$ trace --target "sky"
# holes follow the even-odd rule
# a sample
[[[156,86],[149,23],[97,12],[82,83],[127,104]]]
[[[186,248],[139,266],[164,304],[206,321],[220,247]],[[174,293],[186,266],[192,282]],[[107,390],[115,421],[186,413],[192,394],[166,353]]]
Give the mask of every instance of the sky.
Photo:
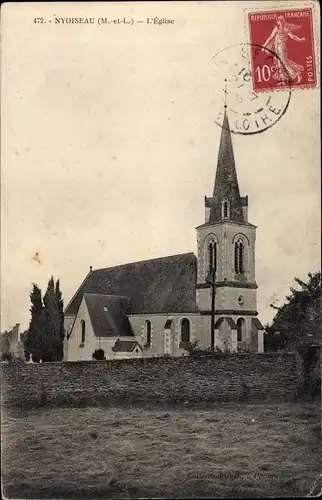
[[[213,94],[218,96],[222,89],[215,88],[209,61],[221,49],[247,40],[244,7],[267,8],[268,2],[199,2],[116,4],[94,2],[90,4],[5,4],[2,9],[1,28],[2,41],[1,206],[1,332],[19,322],[22,329],[28,328],[31,286],[36,282],[44,292],[50,275],[60,279],[65,305],[69,301],[89,270],[158,257],[197,251],[195,227],[204,222],[204,195],[212,196],[221,128],[214,122]],[[256,274],[259,318],[264,324],[272,319],[274,311],[268,304],[282,305],[295,276],[305,280],[308,272],[320,270],[320,91],[316,89],[294,89],[288,111],[273,127],[257,135],[232,135],[241,196],[249,196],[249,222],[258,226],[256,245]],[[54,23],[54,17],[71,16],[144,19],[156,17],[174,19],[175,24],[98,25]],[[33,19],[42,15],[47,23],[34,23]]]

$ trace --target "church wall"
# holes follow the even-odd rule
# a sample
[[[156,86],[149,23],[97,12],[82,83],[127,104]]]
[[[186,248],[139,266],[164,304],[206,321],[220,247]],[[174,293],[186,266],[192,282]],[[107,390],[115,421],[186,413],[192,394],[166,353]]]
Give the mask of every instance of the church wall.
[[[224,280],[224,258],[223,249],[224,229],[222,224],[215,224],[215,225],[203,227],[204,228],[197,229],[198,260],[198,279],[197,277],[198,283],[204,283],[206,279],[207,275],[208,258],[207,255],[207,245],[209,240],[213,237],[218,244],[217,261],[217,271],[216,280]]]
[[[252,226],[241,225],[232,223],[225,223],[225,230],[227,245],[227,265],[225,271],[226,277],[228,281],[235,279],[234,258],[234,243],[237,236],[241,236],[245,243],[245,271],[246,278],[249,283],[255,283],[255,250],[256,228]]]
[[[76,317],[71,336],[68,340],[67,358],[64,360],[71,361],[92,361],[92,354],[97,349],[103,349],[105,354],[106,359],[116,359],[142,356],[142,352],[136,353],[135,352],[129,353],[115,353],[112,349],[118,337],[95,337],[85,301],[83,297],[79,310]],[[85,320],[85,342],[83,347],[80,347],[81,341],[81,321]],[[134,340],[133,337],[121,337],[121,340]],[[135,340],[140,342],[140,338],[138,336]]]
[[[251,347],[252,352],[264,352],[263,345],[263,340],[257,340],[258,335],[259,339],[263,339],[263,335],[260,330],[258,333],[256,329],[252,331],[252,319],[256,316],[236,315],[228,315],[237,324],[238,318],[244,318],[246,326],[246,337],[242,340]],[[237,349],[237,331],[231,329],[227,322],[223,322],[220,326],[220,328],[215,330],[215,347],[218,346],[222,351],[225,347],[225,343],[232,353]],[[210,347],[211,343],[211,314],[209,314],[200,316],[200,325],[197,331],[199,332],[199,343],[200,347],[205,348]],[[221,317],[227,317],[227,314],[217,315],[216,313],[215,318],[215,322]],[[258,346],[260,341],[262,342],[262,350],[258,350]],[[251,340],[256,336],[256,341]]]
[[[219,331],[219,337],[221,344],[221,349],[225,351],[229,349],[229,345],[230,329],[228,324],[226,320],[220,324],[220,325],[218,329]]]
[[[220,223],[204,227],[197,230],[198,250],[198,283],[204,283],[206,278],[208,262],[207,255],[207,242],[213,235],[218,244],[216,281],[231,281],[235,280],[234,259],[234,240],[239,234],[245,243],[245,265],[247,282],[251,283],[255,283],[255,251],[256,227],[228,222],[226,223]]]
[[[237,330],[233,330],[231,331],[230,344],[230,351],[233,352],[237,352],[238,343],[237,340]]]
[[[161,315],[154,314],[148,315],[134,315],[129,317],[135,337],[141,346],[143,351],[139,353],[114,353],[112,349],[117,338],[99,338],[94,335],[87,310],[85,301],[82,301],[74,326],[72,334],[68,342],[68,354],[64,359],[70,361],[91,361],[93,352],[100,348],[104,350],[106,359],[114,359],[130,357],[154,357],[161,356],[168,352],[173,358],[188,355],[187,351],[179,346],[181,341],[181,320],[186,317],[190,322],[190,341],[198,340],[198,346],[205,348],[209,347],[211,343],[211,315],[177,313],[170,316],[165,314]],[[236,330],[231,331],[230,327],[225,320],[215,332],[215,345],[223,349],[227,346],[231,351],[236,350],[237,346]],[[229,315],[235,322],[241,317],[245,318],[246,328],[246,337],[244,341],[251,346],[253,352],[258,352],[257,330],[252,331],[252,325],[251,321],[252,317],[241,314]],[[145,320],[151,321],[151,347],[146,346]],[[86,326],[85,346],[80,348],[81,338],[81,322],[84,318]],[[169,344],[165,342],[166,337],[165,324],[168,318],[173,318],[171,328],[168,332]],[[226,318],[227,314],[215,315],[215,321],[222,316]],[[133,340],[133,337],[122,337],[123,340]]]
[[[256,290],[252,289],[232,287],[216,287],[215,308],[221,310],[234,310],[242,312],[243,311],[257,311],[257,305]],[[197,304],[201,311],[211,311],[211,288],[201,288],[196,291],[197,295]],[[241,294],[243,296],[244,302],[241,306],[237,300]]]
[[[138,352],[137,353],[135,348],[132,352],[112,352],[111,348],[115,343],[117,339],[118,338],[108,339],[103,339],[102,337],[102,345],[104,345],[104,341],[108,340],[109,341],[110,353],[109,357],[105,358],[110,360],[114,359],[116,360],[119,359],[126,359],[139,358],[143,357],[142,352],[139,348]],[[122,337],[121,340],[133,340],[133,338],[128,338]]]
[[[251,325],[251,342],[252,350],[259,352],[264,352],[259,350],[260,345],[259,338],[260,333],[254,325]]]
[[[70,332],[74,322],[75,316],[76,315],[70,316],[66,316],[65,314],[64,319],[64,323],[65,335],[67,336]]]
[[[117,339],[124,340],[133,340],[133,337],[97,337],[93,336],[86,342],[84,348],[76,347],[72,346],[68,353],[68,357],[67,361],[93,361],[92,355],[95,350],[100,349],[104,349],[104,354],[107,360],[120,359],[125,359],[142,357],[142,353],[141,349],[137,354],[135,351],[129,352],[114,352],[112,349]],[[139,341],[141,339],[134,339]]]
[[[187,318],[190,322],[190,336],[191,340],[200,335],[201,327],[201,318],[199,314],[187,313],[177,313],[173,314],[168,314],[134,315],[129,316],[130,321],[134,332],[136,336],[140,336],[140,343],[143,348],[143,357],[151,357],[165,354],[165,324],[168,318],[173,318],[170,334],[171,356],[180,356],[188,354],[185,350],[179,347],[181,339],[181,322],[183,318]],[[144,327],[146,319],[151,321],[151,347],[144,347],[146,340],[145,327]]]
[[[94,335],[90,319],[86,305],[85,299],[83,298],[78,311],[75,322],[73,326],[72,333],[68,341],[67,361],[87,360],[91,360],[92,356],[97,344],[97,340]],[[85,340],[84,347],[80,347],[81,341],[81,322],[83,319],[85,322]]]
[[[139,315],[130,317],[131,324],[136,335],[142,333],[140,341],[143,351],[143,357],[151,357],[165,354],[164,336],[165,338],[164,326],[167,318],[173,317],[174,319],[171,329],[172,339],[172,351],[171,355],[176,357],[188,354],[184,349],[179,348],[179,344],[181,339],[181,331],[180,326],[182,318],[189,318],[191,326],[191,341],[198,340],[198,346],[205,349],[211,345],[211,315],[202,315],[198,314],[192,315],[177,314],[172,316],[158,315],[143,316]],[[215,345],[224,350],[225,344],[232,350],[237,350],[237,334],[235,329],[232,332],[228,324],[224,322],[219,330],[215,331]],[[144,334],[144,323],[147,318],[151,321],[152,329],[151,348],[143,348],[146,341]],[[246,328],[246,342],[251,343],[251,317],[241,315],[229,315],[235,322],[241,317],[245,318]],[[227,315],[215,315],[215,321],[222,316],[227,316]],[[253,350],[257,352],[257,348]]]
[[[143,357],[150,357],[159,356],[165,354],[165,345],[164,341],[165,337],[164,325],[168,318],[174,318],[171,328],[172,346],[171,356],[180,356],[187,355],[187,351],[179,347],[181,336],[181,329],[180,327],[182,318],[188,318],[190,322],[191,341],[198,340],[198,346],[205,348],[210,347],[211,343],[211,315],[191,314],[177,314],[169,316],[163,315],[151,315],[147,316],[139,315],[129,317],[137,339],[140,336],[139,342],[143,348]],[[236,330],[232,330],[226,321],[221,326],[220,330],[215,330],[215,345],[223,349],[227,346],[232,351],[237,350],[237,334]],[[257,333],[257,329],[252,333],[252,320],[255,316],[242,315],[242,311],[240,314],[229,315],[236,324],[239,318],[245,318],[245,330],[246,335],[243,341],[250,346],[253,352],[257,352],[258,348]],[[150,348],[144,347],[146,341],[144,329],[144,324],[147,318],[151,321],[152,331]],[[218,315],[215,315],[215,321],[221,317],[227,317],[227,314]],[[252,343],[252,335],[256,335],[256,342]]]
[[[229,221],[224,223],[219,223],[197,229],[198,251],[198,284],[204,284],[208,271],[208,245],[211,238],[217,240],[217,263],[216,282],[226,281],[238,285],[238,278],[235,274],[235,241],[239,238],[243,239],[245,251],[244,255],[245,275],[246,282],[251,285],[255,285],[255,249],[256,227]],[[250,313],[257,311],[257,289],[233,286],[221,287],[216,287],[215,311],[222,311],[221,317],[229,316],[236,322],[239,317],[244,317],[246,325],[244,341],[250,346],[253,352],[258,352],[258,331],[252,333],[252,326]],[[231,350],[237,350],[237,332],[231,329],[225,321],[216,332],[216,345],[222,349],[227,347]],[[211,312],[211,301],[212,291],[210,287],[196,289],[196,300],[200,311]],[[210,346],[210,316],[203,316],[202,322],[201,345]],[[256,341],[252,341],[252,335],[256,337]],[[241,304],[240,297],[243,301]]]
[[[63,350],[64,350],[64,360],[68,361],[68,352],[69,342],[68,338],[67,338],[71,330],[75,319],[75,315],[73,316],[68,316],[64,315],[64,328],[65,334]]]

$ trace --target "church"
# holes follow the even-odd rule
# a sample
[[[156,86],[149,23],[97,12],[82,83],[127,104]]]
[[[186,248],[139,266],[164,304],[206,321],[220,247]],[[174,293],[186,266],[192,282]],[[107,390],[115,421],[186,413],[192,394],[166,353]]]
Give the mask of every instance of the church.
[[[240,346],[252,352],[263,352],[264,329],[258,318],[257,305],[257,286],[255,278],[255,250],[256,226],[248,222],[248,197],[240,194],[228,117],[225,111],[221,133],[216,173],[212,197],[205,197],[205,221],[197,227],[197,257],[193,252],[131,263],[95,270],[91,269],[65,309],[65,333],[64,360],[69,361],[92,360],[94,351],[103,350],[105,359],[118,359],[167,355],[180,356],[188,354],[187,343],[198,340],[198,347],[206,348],[211,344],[211,329],[214,333],[214,346],[224,351],[236,352]],[[215,276],[215,287],[209,284],[209,276]],[[212,303],[213,289],[215,288],[215,308]]]

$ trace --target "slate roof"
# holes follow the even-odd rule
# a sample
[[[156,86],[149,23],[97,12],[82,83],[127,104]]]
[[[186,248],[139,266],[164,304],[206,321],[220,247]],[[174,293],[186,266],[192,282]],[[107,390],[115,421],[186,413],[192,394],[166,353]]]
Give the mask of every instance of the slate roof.
[[[242,206],[248,204],[248,199],[240,197],[239,186],[237,176],[230,128],[227,115],[225,110],[223,122],[218,156],[217,167],[213,194],[213,198],[207,198],[207,206],[210,206],[210,215],[208,225],[222,220],[222,200],[227,199],[230,204],[230,215],[229,220],[237,222],[246,222],[244,219]]]
[[[265,330],[265,329],[258,318],[252,318],[252,323],[257,330]]]
[[[233,319],[229,317],[222,317],[218,318],[215,324],[215,329],[218,329],[221,324],[224,320],[228,320],[227,321],[231,329],[237,329],[237,326]]]
[[[85,293],[84,296],[93,329],[95,336],[100,337],[135,336],[134,334],[129,320],[127,316],[129,305],[129,298],[127,297],[106,295]]]
[[[112,349],[115,352],[132,352],[137,346],[142,352],[142,349],[140,345],[137,341],[129,341],[121,340],[117,339],[115,344]]]
[[[76,315],[84,293],[124,296],[130,298],[128,314],[146,313],[193,312],[198,310],[196,303],[195,288],[197,281],[197,259],[193,253],[187,253],[137,262],[91,271],[88,275],[66,308],[65,315]]]

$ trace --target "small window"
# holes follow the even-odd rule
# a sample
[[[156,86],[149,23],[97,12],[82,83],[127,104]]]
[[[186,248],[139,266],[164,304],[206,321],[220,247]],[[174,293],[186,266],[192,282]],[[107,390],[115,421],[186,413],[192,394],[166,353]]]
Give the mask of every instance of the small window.
[[[181,322],[181,341],[184,342],[190,342],[190,322],[187,318],[183,318]]]
[[[209,271],[210,271],[214,270],[216,273],[217,267],[217,245],[215,241],[213,240],[211,240],[208,246],[208,250],[209,266]]]
[[[238,244],[239,243],[235,242],[234,260],[235,269],[235,273],[238,273],[239,265],[239,259],[238,257],[239,253],[239,249]]]
[[[235,269],[235,273],[238,274],[243,274],[244,272],[244,246],[243,241],[239,239],[235,244],[234,259]]]
[[[108,312],[108,310],[107,306],[103,306],[103,308],[104,312]]]
[[[86,327],[85,322],[84,320],[81,320],[81,344],[83,344],[84,346],[85,340],[85,331]]]
[[[229,203],[226,199],[222,204],[222,218],[224,219],[228,219],[230,215],[229,212]]]
[[[164,326],[164,329],[171,329],[172,324],[173,320],[174,319],[167,319]]]
[[[150,320],[146,320],[145,325],[145,331],[146,341],[146,345],[149,346],[151,345],[151,324]]]
[[[245,322],[244,318],[239,318],[237,321],[237,340],[238,342],[242,342],[243,338],[243,334],[245,329]]]

